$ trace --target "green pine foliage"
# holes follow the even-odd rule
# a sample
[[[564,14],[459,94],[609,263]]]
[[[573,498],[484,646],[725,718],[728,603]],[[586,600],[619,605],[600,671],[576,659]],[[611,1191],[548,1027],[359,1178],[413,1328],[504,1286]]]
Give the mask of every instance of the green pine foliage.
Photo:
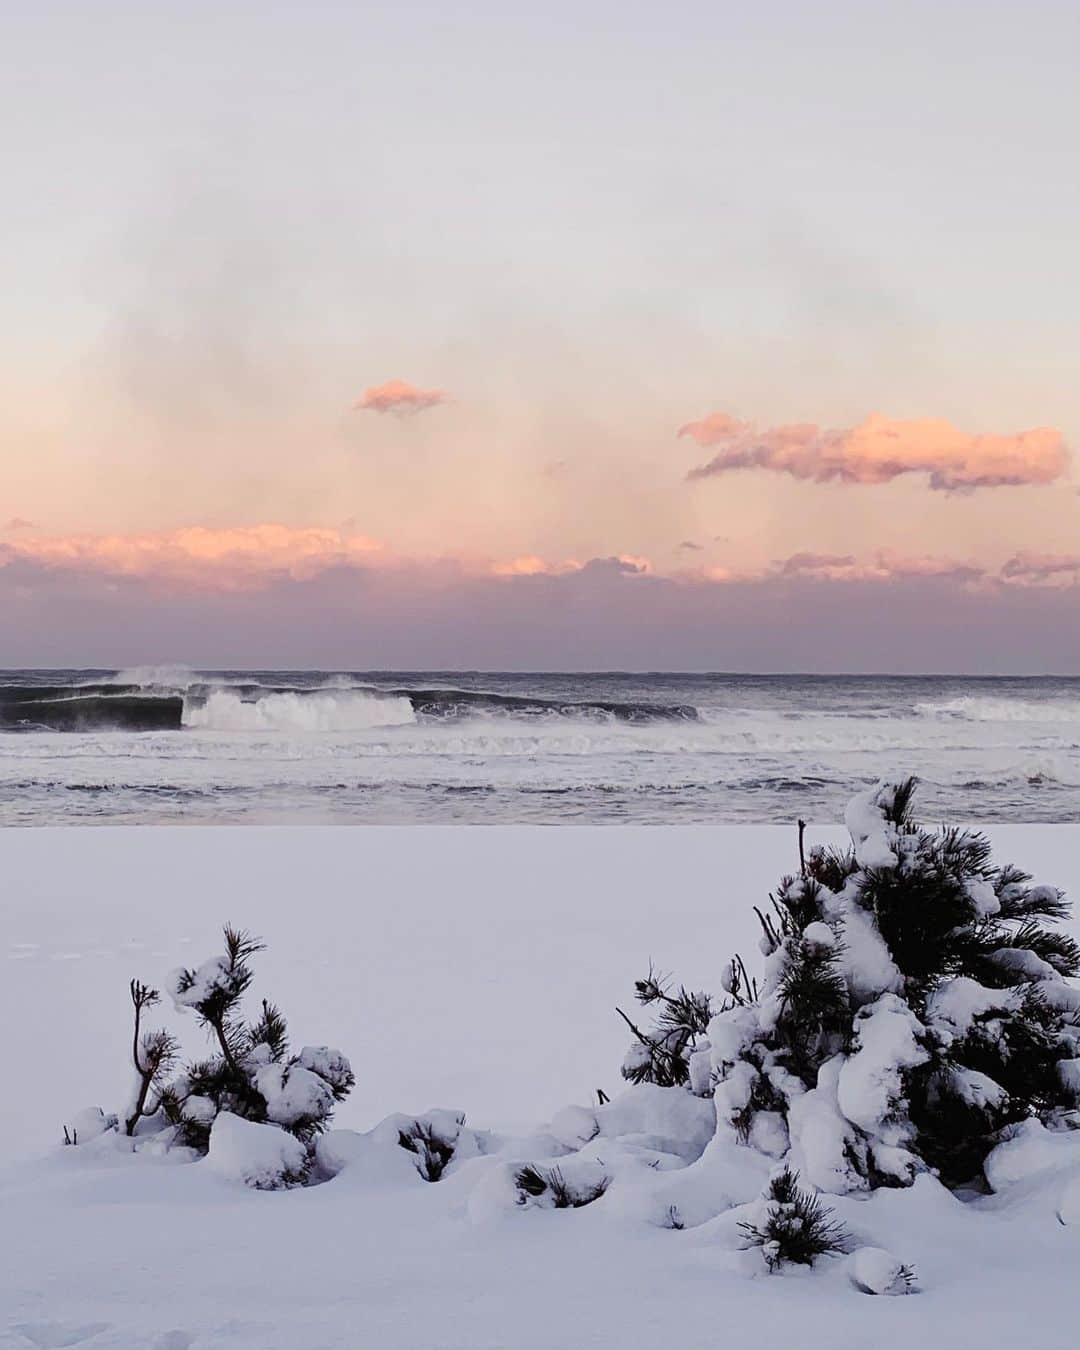
[[[224,929],[224,953],[193,968],[182,968],[171,975],[168,989],[178,1009],[193,1011],[210,1044],[210,1053],[179,1067],[179,1043],[165,1031],[143,1032],[141,1022],[144,1010],[160,1002],[159,992],[133,980],[130,991],[135,1011],[134,1058],[138,1085],[131,1112],[125,1118],[126,1133],[133,1134],[141,1119],[157,1117],[173,1130],[176,1142],[205,1154],[215,1118],[226,1111],[256,1123],[268,1123],[287,1130],[309,1147],[330,1122],[334,1106],[345,1098],[356,1080],[346,1057],[325,1047],[308,1047],[290,1055],[286,1020],[278,1007],[263,998],[258,1016],[246,1022],[241,1001],[255,979],[251,959],[265,947],[260,939],[227,925]]]
[[[846,1253],[849,1246],[849,1236],[830,1208],[825,1205],[815,1193],[799,1186],[798,1174],[787,1167],[771,1180],[760,1207],[760,1214],[755,1221],[739,1223],[748,1247],[760,1248],[770,1273],[786,1265],[812,1265],[823,1256]]]
[[[707,994],[688,991],[683,985],[671,993],[668,978],[657,973],[650,964],[647,976],[634,984],[635,998],[639,1005],[656,1009],[652,1026],[644,1032],[620,1009],[616,1009],[634,1035],[634,1044],[622,1067],[622,1076],[631,1083],[651,1082],[663,1086],[680,1086],[688,1082],[689,1074],[689,1057],[699,1039],[704,1035],[713,1014],[711,1000]]]
[[[1035,884],[1020,868],[995,863],[985,835],[951,827],[924,829],[913,816],[916,782],[910,778],[863,793],[849,808],[852,848],[804,850],[800,826],[800,870],[783,881],[758,913],[765,969],[756,982],[739,956],[723,967],[724,1001],[715,1007],[705,995],[668,994],[666,983],[651,976],[638,984],[640,1002],[661,1005],[655,1025],[635,1033],[624,1076],[713,1094],[721,1127],[774,1157],[811,1158],[809,1140],[836,1131],[828,1162],[803,1168],[803,1183],[840,1191],[909,1184],[918,1171],[931,1170],[953,1186],[977,1183],[986,1155],[1016,1123],[1033,1117],[1054,1128],[1080,1128],[1076,1070],[1080,1063],[1080,991],[1067,982],[1080,974],[1080,945],[1058,926],[1070,909],[1058,889]]]
[[[569,1181],[557,1165],[545,1170],[533,1164],[525,1164],[515,1175],[514,1179],[518,1194],[518,1204],[525,1205],[531,1200],[545,1203],[556,1209],[580,1208],[592,1203],[606,1192],[610,1184],[610,1177],[604,1176],[587,1183]]]

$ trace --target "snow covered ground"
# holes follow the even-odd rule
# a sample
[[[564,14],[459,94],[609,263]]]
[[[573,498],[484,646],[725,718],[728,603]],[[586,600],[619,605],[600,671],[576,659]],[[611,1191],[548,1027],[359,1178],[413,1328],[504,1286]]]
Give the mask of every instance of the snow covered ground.
[[[718,990],[720,966],[736,947],[757,961],[752,909],[795,861],[795,831],[774,827],[623,829],[146,829],[10,830],[2,833],[5,1067],[0,1127],[0,1347],[84,1346],[94,1350],[353,1350],[550,1350],[554,1347],[707,1347],[731,1341],[763,1347],[940,1345],[1072,1347],[1080,1336],[1080,1226],[1057,1221],[1062,1187],[1044,1174],[971,1207],[930,1184],[835,1205],[861,1242],[887,1246],[916,1268],[922,1292],[911,1298],[869,1298],[853,1289],[845,1259],[808,1274],[753,1275],[724,1216],[680,1231],[658,1226],[612,1192],[583,1210],[501,1207],[496,1172],[511,1160],[543,1155],[539,1133],[562,1107],[618,1092],[626,1035],[613,1011],[650,960],[692,986]],[[161,984],[168,969],[213,954],[225,919],[265,937],[252,992],[280,1002],[297,1045],[329,1041],[350,1055],[358,1079],[335,1124],[366,1131],[389,1112],[454,1107],[503,1154],[462,1163],[437,1185],[421,1181],[399,1148],[313,1188],[266,1194],[227,1181],[207,1163],[177,1164],[100,1147],[60,1148],[61,1127],[88,1103],[116,1110],[129,1088],[129,978]],[[1080,898],[1080,826],[994,827],[995,851]],[[197,1049],[199,1032],[170,1011],[161,1018]],[[612,1143],[603,1164],[617,1171],[622,1144]]]

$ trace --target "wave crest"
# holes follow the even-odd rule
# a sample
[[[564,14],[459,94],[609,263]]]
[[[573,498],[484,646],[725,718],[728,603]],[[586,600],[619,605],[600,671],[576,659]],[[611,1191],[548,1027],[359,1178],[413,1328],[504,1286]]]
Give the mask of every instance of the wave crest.
[[[1069,699],[1046,699],[1038,701],[976,695],[965,695],[942,701],[914,703],[914,710],[919,716],[976,722],[1035,722],[1080,723],[1080,701]]]
[[[271,693],[253,701],[243,699],[239,694],[218,688],[201,701],[185,701],[182,723],[187,727],[221,731],[333,732],[415,724],[416,718],[411,703],[404,697],[380,697],[360,692],[311,693],[303,695],[291,692]]]

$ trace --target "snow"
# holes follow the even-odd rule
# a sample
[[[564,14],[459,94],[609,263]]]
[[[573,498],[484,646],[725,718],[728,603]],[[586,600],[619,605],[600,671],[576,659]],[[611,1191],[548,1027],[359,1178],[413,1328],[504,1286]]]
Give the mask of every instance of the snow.
[[[857,860],[864,867],[888,868],[897,866],[897,855],[895,849],[895,829],[885,820],[883,809],[891,800],[894,789],[883,783],[872,789],[854,796],[845,809],[845,824],[850,834]]]
[[[715,1132],[715,1109],[711,1100],[704,1100],[685,1092],[673,1093],[653,1084],[641,1084],[624,1091],[611,1102],[597,1109],[594,1114],[597,1127],[596,1136],[602,1139],[622,1138],[659,1151],[673,1154],[689,1162],[701,1155]]]
[[[897,1295],[912,1292],[911,1283],[905,1276],[905,1266],[892,1253],[881,1247],[861,1247],[853,1255],[851,1261],[851,1275],[853,1283],[863,1292],[875,1295]]]
[[[333,1087],[344,1087],[348,1082],[352,1073],[350,1061],[341,1051],[324,1046],[304,1046],[297,1057],[299,1065],[317,1075]]]
[[[849,1152],[855,1147],[854,1134],[850,1123],[840,1110],[838,1099],[838,1084],[844,1058],[838,1054],[819,1069],[816,1086],[792,1101],[789,1108],[789,1124],[793,1152],[792,1164],[805,1180],[825,1191],[837,1194],[865,1188],[865,1182],[850,1164]]]
[[[837,1088],[838,1105],[846,1118],[869,1135],[883,1138],[888,1145],[900,1145],[907,1139],[904,1123],[893,1120],[897,1103],[902,1094],[902,1073],[924,1063],[929,1057],[919,1040],[924,1030],[906,1003],[893,994],[883,994],[876,1002],[860,1010],[855,1019],[855,1051],[845,1061],[838,1075]]]
[[[84,1108],[72,1114],[66,1122],[66,1127],[71,1138],[77,1143],[85,1144],[97,1138],[117,1124],[117,1117],[115,1113],[106,1114],[97,1106]]]
[[[830,918],[835,918],[840,924],[841,950],[835,966],[843,973],[854,996],[860,1000],[871,999],[880,994],[901,991],[903,983],[902,977],[870,915],[861,910],[845,891],[834,900],[826,896],[824,903],[833,909]]]
[[[948,1042],[966,1037],[976,1021],[998,1011],[1006,1011],[1014,1005],[1016,996],[1012,990],[989,988],[968,977],[961,976],[949,981],[931,994],[927,1006],[927,1024]]]
[[[266,1101],[268,1119],[282,1126],[291,1126],[304,1119],[321,1118],[333,1108],[334,1099],[330,1085],[317,1074],[299,1064],[287,1065],[272,1063],[257,1071],[255,1075],[256,1088]]]
[[[1066,1183],[1062,1193],[1058,1214],[1060,1222],[1065,1225],[1080,1225],[1080,1167],[1076,1175],[1071,1177]]]
[[[648,1086],[619,1091],[626,1028],[613,1013],[651,957],[689,987],[715,989],[731,951],[753,955],[759,930],[751,910],[792,866],[794,831],[768,828],[9,831],[5,834],[4,1023],[34,1031],[9,1037],[8,1094],[0,1120],[0,1213],[17,1236],[0,1267],[0,1348],[76,1345],[92,1350],[487,1350],[642,1349],[660,1344],[703,1350],[722,1336],[759,1347],[947,1344],[958,1339],[984,1350],[1024,1343],[1059,1350],[1074,1344],[1080,1133],[1023,1127],[992,1156],[995,1195],[966,1205],[924,1174],[910,1188],[826,1197],[853,1236],[853,1253],[808,1272],[749,1275],[737,1223],[754,1211],[774,1163],[708,1126],[711,1101]],[[267,1193],[242,1184],[271,1135],[280,1165],[291,1138],[280,1129],[219,1117],[208,1159],[164,1153],[155,1134],[125,1141],[110,1131],[72,1149],[60,1144],[62,1131],[88,1103],[112,1111],[128,1091],[131,976],[164,986],[165,971],[213,949],[224,920],[264,936],[249,1003],[266,994],[288,1013],[295,1043],[328,1034],[352,1060],[358,1082],[316,1150],[320,1185]],[[1080,827],[999,827],[989,832],[999,854],[1080,896]],[[573,1210],[518,1203],[514,1175],[527,1162],[581,1187],[610,1178],[602,1198]],[[815,1151],[815,1115],[838,1115],[838,1066],[790,1108],[807,1171],[843,1165]],[[427,1183],[396,1136],[401,1124],[421,1120],[456,1149],[442,1181]],[[915,1270],[922,1293],[902,1300],[862,1297],[899,1263]],[[193,1020],[166,1005],[152,1011],[196,1053],[208,1044]],[[889,1097],[869,1062],[856,1096],[874,1111]],[[297,1067],[328,1080],[333,1052],[306,1046]],[[726,878],[719,903],[710,880]],[[615,1100],[595,1106],[600,1086]]]
[[[170,972],[165,981],[165,987],[178,1011],[190,1009],[204,1002],[216,991],[227,988],[231,982],[227,956],[222,955],[208,958],[192,972],[188,983],[188,972],[181,968],[177,968]]]
[[[1080,1171],[1080,1130],[1051,1130],[1037,1120],[1027,1120],[1018,1125],[1012,1134],[991,1152],[984,1166],[987,1179],[995,1192],[1003,1192],[1014,1186],[1048,1174],[1074,1168]]]
[[[210,1149],[205,1161],[195,1165],[211,1168],[223,1178],[260,1190],[272,1190],[284,1188],[305,1171],[306,1157],[303,1145],[293,1136],[275,1126],[248,1121],[224,1110],[216,1116],[210,1132]]]

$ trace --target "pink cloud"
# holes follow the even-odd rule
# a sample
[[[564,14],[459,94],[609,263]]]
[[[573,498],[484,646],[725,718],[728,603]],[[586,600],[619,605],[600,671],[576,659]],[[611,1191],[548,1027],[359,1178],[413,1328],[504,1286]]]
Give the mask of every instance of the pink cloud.
[[[11,533],[22,532],[35,529],[36,525],[31,521],[21,517],[15,516],[6,521],[3,527],[4,531]]]
[[[944,419],[895,420],[876,413],[854,428],[828,430],[809,423],[783,425],[762,430],[720,412],[686,424],[677,432],[704,447],[720,447],[711,460],[691,470],[687,477],[695,481],[739,469],[763,468],[813,482],[837,481],[861,484],[883,484],[905,474],[928,474],[930,487],[938,491],[1051,483],[1062,476],[1068,464],[1068,451],[1060,431],[1044,427],[1008,434],[972,434],[960,430]]]
[[[718,411],[712,413],[701,419],[689,422],[680,427],[677,433],[678,437],[690,437],[703,447],[708,447],[751,430],[750,424],[738,420],[725,413]]]
[[[574,559],[561,562],[554,562],[535,555],[523,555],[506,561],[481,564],[478,570],[487,571],[496,576],[521,576],[558,575],[581,570],[582,564]]]
[[[523,555],[507,561],[485,561],[473,570],[482,574],[500,577],[544,576],[563,576],[598,568],[614,570],[626,575],[644,575],[651,572],[652,565],[649,559],[641,556],[621,554],[602,558],[593,558],[583,562],[573,559],[557,561],[549,560],[533,555]]]
[[[646,557],[625,553],[583,560],[525,554],[503,559],[468,554],[440,557],[407,557],[394,554],[349,525],[342,528],[264,524],[215,528],[198,526],[134,534],[45,536],[34,534],[0,543],[0,572],[31,572],[39,578],[61,573],[110,582],[131,581],[195,593],[255,593],[287,580],[305,582],[327,574],[409,575],[426,585],[457,585],[469,579],[508,583],[530,579],[564,580],[573,577],[632,577],[678,584],[753,588],[938,583],[959,589],[1080,588],[1080,555],[1017,553],[996,571],[963,558],[931,555],[906,556],[882,550],[868,557],[803,550],[761,566],[722,565],[680,569],[661,576]]]
[[[336,567],[355,565],[380,547],[375,541],[349,532],[321,527],[295,528],[275,523],[221,528],[194,526],[167,531],[136,534],[41,536],[0,545],[0,567],[21,561],[47,569],[85,572],[112,578],[149,578],[219,590],[248,590],[278,576],[301,578]]]
[[[390,553],[378,542],[357,532],[351,519],[339,527],[292,527],[276,523],[217,528],[197,526],[136,534],[36,536],[0,544],[0,570],[24,564],[45,572],[65,572],[106,579],[144,580],[199,591],[255,591],[285,578],[304,581],[330,571],[353,569],[410,572],[438,582],[468,577],[485,578],[562,577],[599,567],[630,575],[644,575],[652,571],[649,559],[627,553],[599,559],[548,559],[535,555],[521,555],[505,560],[466,553],[457,556],[408,558]]]
[[[421,389],[403,380],[393,379],[386,383],[366,389],[354,406],[356,410],[384,413],[415,414],[450,401],[449,395],[441,389]]]
[[[172,584],[159,573],[104,573],[92,562],[52,566],[13,556],[9,543],[0,544],[0,623],[8,665],[126,665],[178,657],[195,666],[437,669],[670,669],[966,671],[1080,670],[1080,584],[1008,584],[988,575],[975,585],[960,581],[951,560],[873,559],[822,579],[806,568],[781,576],[785,559],[756,574],[658,576],[617,558],[596,558],[562,574],[501,575],[446,559],[402,560],[379,552],[319,571],[260,572],[257,583],[241,587]]]

